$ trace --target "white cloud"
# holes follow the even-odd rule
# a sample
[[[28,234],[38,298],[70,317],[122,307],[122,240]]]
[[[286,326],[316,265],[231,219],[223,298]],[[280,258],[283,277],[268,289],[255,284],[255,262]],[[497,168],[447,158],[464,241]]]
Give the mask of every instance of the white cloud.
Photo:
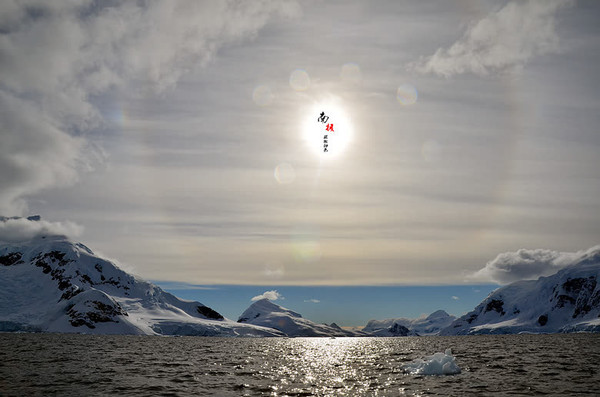
[[[448,49],[439,48],[432,56],[420,59],[417,63],[409,66],[423,73],[433,73],[447,77],[452,75],[470,72],[481,75],[486,75],[493,72],[500,72],[522,67],[535,56],[559,52],[559,42],[555,27],[556,12],[561,8],[575,3],[571,0],[547,0],[545,1],[512,1],[497,11],[493,12],[469,27],[461,39],[456,42]]]
[[[251,301],[257,301],[263,299],[267,299],[272,301],[279,300],[283,300],[284,298],[279,292],[275,290],[270,290],[272,291],[265,291],[263,294],[255,296],[256,297],[251,298]]]
[[[293,15],[298,8],[294,2],[268,1],[259,2],[181,1],[126,2],[119,3],[82,1],[51,2],[33,0],[21,3],[10,1],[0,3],[0,82],[0,167],[3,171],[0,177],[0,214],[24,213],[27,207],[23,198],[49,187],[76,182],[79,170],[92,168],[97,156],[85,136],[104,124],[102,115],[93,98],[102,95],[118,95],[122,97],[166,89],[175,85],[182,75],[195,68],[206,64],[223,45],[254,37],[273,15]]]
[[[26,241],[38,236],[47,235],[63,235],[69,237],[75,237],[80,235],[83,230],[81,226],[71,222],[50,222],[33,217],[27,218],[8,218],[0,217],[0,241],[9,242],[15,242]]]
[[[454,300],[459,300],[460,298],[456,296],[455,296],[450,297]]]
[[[492,281],[501,284],[505,284],[520,280],[531,279],[536,279],[542,276],[547,276],[555,273],[562,268],[571,265],[578,263],[590,258],[596,258],[595,260],[600,261],[600,244],[587,250],[575,252],[561,252],[544,249],[521,249],[515,252],[508,252],[499,254],[496,258],[486,264],[486,266],[472,275],[471,279],[479,281]]]
[[[304,301],[304,302],[309,303],[316,303],[314,304],[320,303],[320,300],[312,298],[311,299],[305,300]]]

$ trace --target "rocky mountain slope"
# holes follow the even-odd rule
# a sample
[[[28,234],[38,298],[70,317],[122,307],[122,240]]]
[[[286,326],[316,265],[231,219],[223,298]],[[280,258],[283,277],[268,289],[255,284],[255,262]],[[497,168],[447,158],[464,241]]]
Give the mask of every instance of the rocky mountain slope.
[[[83,244],[72,242],[62,236],[40,236],[27,241],[16,243],[0,243],[0,331],[72,332],[99,334],[217,335],[222,336],[282,336],[279,331],[249,324],[242,324],[226,319],[214,310],[198,302],[182,300],[145,281],[124,272],[111,262],[96,255]]]
[[[554,275],[533,280],[516,282],[503,287],[493,292],[472,311],[461,317],[441,331],[440,335],[475,334],[490,334],[529,332],[540,333],[575,332],[583,331],[590,332],[600,332],[600,253],[599,249],[588,252],[579,262],[562,269]]]

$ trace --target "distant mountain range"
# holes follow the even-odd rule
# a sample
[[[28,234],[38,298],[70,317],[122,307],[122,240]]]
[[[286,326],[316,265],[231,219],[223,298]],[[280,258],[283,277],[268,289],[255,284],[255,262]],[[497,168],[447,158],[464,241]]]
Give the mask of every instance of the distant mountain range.
[[[124,272],[113,263],[96,255],[83,244],[72,242],[63,236],[38,236],[28,241],[17,243],[0,243],[0,332],[24,331],[33,332],[74,332],[100,334],[194,335],[209,336],[399,336],[534,332],[539,333],[570,332],[600,332],[600,249],[592,251],[579,262],[563,269],[551,276],[532,281],[520,281],[498,289],[492,293],[472,311],[458,319],[441,310],[419,319],[396,318],[381,320],[372,320],[360,331],[343,329],[336,325],[318,324],[304,318],[300,314],[265,299],[252,303],[236,322],[225,318],[215,310],[199,302],[182,300],[154,285]],[[29,217],[29,221],[38,221],[40,217]],[[14,218],[0,218],[0,222]]]
[[[446,312],[442,310],[438,310],[428,316],[415,319],[401,318],[396,318],[381,320],[370,320],[361,331],[378,336],[392,336],[423,335],[435,335],[448,326],[457,318],[450,315]]]

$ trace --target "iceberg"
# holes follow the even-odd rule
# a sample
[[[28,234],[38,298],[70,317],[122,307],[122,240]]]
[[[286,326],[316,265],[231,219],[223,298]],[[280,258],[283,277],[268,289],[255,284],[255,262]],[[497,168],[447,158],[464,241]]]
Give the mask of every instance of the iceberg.
[[[444,353],[438,352],[430,356],[426,356],[425,359],[417,359],[402,366],[403,370],[408,373],[414,375],[453,375],[461,373],[461,369],[457,364],[454,357],[452,354],[451,349],[447,349]]]

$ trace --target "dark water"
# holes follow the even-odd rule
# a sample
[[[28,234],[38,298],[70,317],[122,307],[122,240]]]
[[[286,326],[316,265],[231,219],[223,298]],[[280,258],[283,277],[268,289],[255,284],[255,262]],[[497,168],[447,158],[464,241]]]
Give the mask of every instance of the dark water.
[[[145,395],[286,396],[387,396],[410,395],[478,396],[497,395],[600,395],[600,335],[579,334],[386,338],[326,338],[262,339],[182,337],[96,336],[45,334],[0,334],[0,396],[38,395],[43,396]],[[458,375],[417,377],[403,373],[401,364],[448,348],[452,349],[462,373]]]

